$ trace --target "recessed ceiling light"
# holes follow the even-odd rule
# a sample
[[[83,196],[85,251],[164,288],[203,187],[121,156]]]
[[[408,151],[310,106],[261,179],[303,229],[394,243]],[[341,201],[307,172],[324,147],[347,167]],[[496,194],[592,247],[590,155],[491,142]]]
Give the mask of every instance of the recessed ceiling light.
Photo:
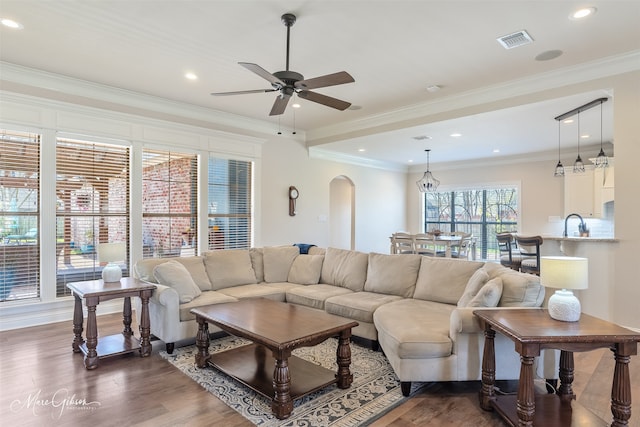
[[[292,106],[292,108],[300,108],[301,106],[301,104],[297,103],[293,103]]]
[[[22,24],[11,19],[5,18],[1,18],[0,21],[1,24],[9,28],[16,29],[22,29],[24,28]]]
[[[410,159],[409,158],[408,163],[413,163],[413,161],[414,160]]]
[[[500,153],[500,149],[496,148],[491,152],[496,153]]]
[[[185,72],[185,78],[189,79],[190,80],[197,80],[198,78],[196,74],[191,72],[187,72],[186,74]]]
[[[582,140],[583,139],[586,139],[590,137],[590,135],[588,134],[585,134],[581,135]]]
[[[358,151],[360,152],[364,152],[367,150],[364,148],[359,148]]]
[[[582,8],[572,13],[569,17],[570,19],[574,20],[578,20],[589,16],[594,14],[598,10],[594,7],[588,7],[586,8]]]
[[[453,137],[457,137],[455,138],[460,137],[463,136],[459,133],[454,133],[449,136]]]

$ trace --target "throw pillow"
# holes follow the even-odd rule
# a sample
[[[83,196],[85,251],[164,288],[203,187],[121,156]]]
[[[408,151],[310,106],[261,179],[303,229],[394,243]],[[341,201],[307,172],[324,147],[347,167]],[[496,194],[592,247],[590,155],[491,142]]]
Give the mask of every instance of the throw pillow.
[[[502,279],[498,277],[487,282],[471,300],[467,305],[467,307],[496,307],[500,300],[502,294],[503,286]]]
[[[205,253],[205,267],[214,291],[234,286],[257,283],[256,276],[253,267],[249,250],[237,249],[227,249],[209,251]]]
[[[174,260],[184,265],[187,269],[197,286],[203,291],[211,290],[212,286],[206,271],[204,264],[203,257],[201,256],[188,256],[186,257],[178,257]]]
[[[298,255],[293,262],[290,270],[288,274],[288,282],[304,285],[309,285],[318,284],[320,277],[324,255]]]
[[[484,268],[480,268],[474,272],[474,274],[470,277],[468,281],[465,289],[462,295],[457,304],[458,307],[466,307],[473,298],[476,295],[489,279],[489,276],[487,272]]]
[[[194,281],[189,272],[183,264],[174,260],[171,260],[158,265],[154,269],[154,276],[158,283],[173,288],[178,294],[180,303],[186,303],[201,295],[201,291]]]

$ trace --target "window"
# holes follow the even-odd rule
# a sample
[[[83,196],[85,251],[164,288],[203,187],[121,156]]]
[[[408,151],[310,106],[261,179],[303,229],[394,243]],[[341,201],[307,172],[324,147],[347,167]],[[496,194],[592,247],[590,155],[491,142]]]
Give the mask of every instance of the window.
[[[57,258],[56,266],[57,288],[56,296],[71,295],[65,286],[66,282],[99,279],[102,269],[96,257],[96,248],[98,243],[129,242],[129,202],[130,150],[128,146],[103,143],[67,138],[58,138],[56,146],[56,236]],[[124,259],[121,266],[124,276],[128,276],[128,263]]]
[[[519,213],[518,208],[518,196],[517,189],[512,187],[503,188],[456,191],[437,193],[425,193],[425,231],[430,231],[436,229],[443,231],[461,231],[473,234],[476,239],[476,249],[481,259],[499,259],[495,235],[499,232],[517,230]]]
[[[195,255],[197,245],[197,155],[160,150],[144,149],[143,154],[142,176],[143,196],[143,258]]]
[[[251,188],[252,166],[251,162],[210,157],[208,167],[208,233],[209,239],[208,246],[209,250],[220,249],[241,249],[250,247],[252,240],[252,199]]]
[[[39,200],[40,190],[40,135],[0,129],[0,297],[0,301],[39,298],[40,252],[39,220],[40,216]]]

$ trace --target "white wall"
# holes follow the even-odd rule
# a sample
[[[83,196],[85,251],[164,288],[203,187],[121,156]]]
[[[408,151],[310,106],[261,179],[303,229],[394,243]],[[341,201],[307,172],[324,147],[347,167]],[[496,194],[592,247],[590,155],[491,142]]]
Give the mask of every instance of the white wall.
[[[348,177],[354,184],[355,202],[355,250],[389,253],[389,237],[393,232],[406,227],[405,212],[406,189],[404,173],[381,170],[309,157],[306,147],[290,138],[274,136],[268,140],[263,149],[261,181],[262,201],[256,219],[261,222],[261,237],[256,246],[291,244],[296,242],[311,243],[325,247],[329,245],[330,239],[329,227],[330,215],[330,184],[333,179],[340,176]],[[288,188],[292,184],[301,192],[297,202],[297,215],[293,217],[288,216]]]

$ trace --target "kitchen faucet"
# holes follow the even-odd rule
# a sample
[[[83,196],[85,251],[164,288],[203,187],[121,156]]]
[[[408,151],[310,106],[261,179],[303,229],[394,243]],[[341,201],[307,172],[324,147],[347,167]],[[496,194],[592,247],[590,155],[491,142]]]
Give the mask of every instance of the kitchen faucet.
[[[579,218],[581,223],[580,222],[579,231],[582,232],[583,230],[587,230],[586,224],[585,223],[583,219],[579,214],[575,213],[571,213],[565,218],[564,227],[563,237],[567,237],[568,236],[567,231],[567,223],[569,218],[573,216],[575,216]]]

